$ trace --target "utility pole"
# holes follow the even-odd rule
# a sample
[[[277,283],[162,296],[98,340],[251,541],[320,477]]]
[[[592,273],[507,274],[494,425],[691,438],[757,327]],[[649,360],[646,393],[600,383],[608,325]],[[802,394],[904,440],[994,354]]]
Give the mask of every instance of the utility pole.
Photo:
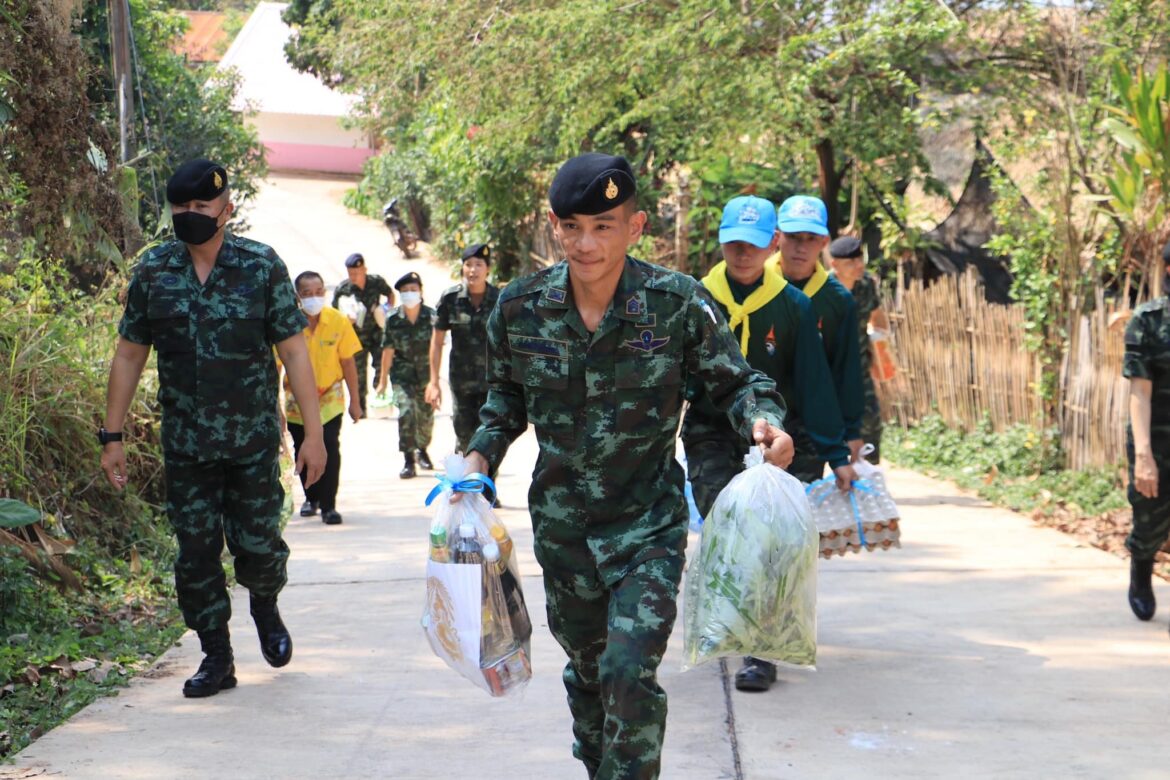
[[[133,99],[128,0],[108,0],[108,12],[112,51],[112,64],[119,115],[120,139],[120,162],[124,164],[136,155],[133,125],[134,120]]]

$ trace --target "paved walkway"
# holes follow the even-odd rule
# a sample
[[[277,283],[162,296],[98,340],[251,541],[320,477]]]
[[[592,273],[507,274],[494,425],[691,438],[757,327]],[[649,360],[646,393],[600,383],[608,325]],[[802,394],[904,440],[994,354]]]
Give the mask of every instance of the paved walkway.
[[[888,480],[903,509],[904,549],[822,561],[819,584],[819,670],[785,673],[769,694],[736,693],[716,664],[680,674],[681,629],[676,631],[660,676],[671,700],[663,780],[814,778],[1170,778],[1170,646],[1164,609],[1151,625],[1136,622],[1125,605],[1126,562],[913,473],[894,471]],[[570,755],[570,725],[559,673],[565,659],[543,621],[543,595],[524,503],[536,447],[530,434],[516,443],[501,472],[502,518],[515,535],[534,624],[534,679],[519,700],[492,700],[434,658],[418,625],[424,591],[424,556],[429,514],[422,505],[433,479],[399,480],[395,423],[379,418],[344,427],[342,526],[325,528],[318,520],[294,518],[286,535],[294,553],[281,608],[295,638],[295,658],[284,670],[269,669],[260,657],[244,594],[237,593],[233,628],[240,687],[205,701],[184,700],[179,689],[200,659],[192,634],[121,694],[98,702],[18,755],[0,778],[50,777],[83,780],[388,778],[398,779],[559,780],[586,776]],[[340,261],[351,251],[362,251],[391,281],[408,266],[425,273],[432,301],[447,276],[441,267],[398,258],[379,226],[330,205],[346,184],[277,178],[267,189],[253,234],[276,245],[295,244],[299,253],[281,249],[294,272],[315,266],[333,284],[345,274]],[[434,456],[454,445],[448,414],[437,416]],[[1158,583],[1163,605],[1170,604],[1170,589]]]
[[[1164,613],[1151,624],[1138,623],[1124,605],[1125,565],[1118,559],[912,473],[895,471],[889,479],[904,511],[904,548],[820,563],[818,671],[785,673],[770,693],[748,695],[731,690],[716,664],[680,674],[681,629],[676,631],[661,674],[671,705],[663,777],[667,780],[890,777],[1165,778],[1170,771],[1166,734],[1170,646]],[[584,778],[569,752],[569,721],[559,676],[564,657],[546,629],[541,588],[523,502],[536,447],[530,434],[517,442],[501,473],[504,521],[515,534],[534,623],[534,678],[521,700],[492,700],[433,657],[418,624],[423,598],[428,479],[398,480],[394,421],[368,420],[344,430],[342,526],[325,528],[317,519],[293,519],[287,535],[294,554],[282,607],[297,643],[294,661],[281,671],[268,668],[260,657],[243,594],[237,592],[234,631],[240,687],[211,699],[193,702],[180,697],[181,682],[198,664],[197,640],[190,634],[154,670],[116,697],[102,700],[26,749],[0,776],[86,779],[231,778]],[[437,418],[436,455],[453,444],[448,416]]]

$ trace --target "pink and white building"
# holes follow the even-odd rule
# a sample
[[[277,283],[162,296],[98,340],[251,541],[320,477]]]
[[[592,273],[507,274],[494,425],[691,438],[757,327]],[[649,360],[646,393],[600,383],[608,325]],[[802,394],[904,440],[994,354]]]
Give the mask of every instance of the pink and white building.
[[[297,71],[286,60],[283,48],[293,32],[280,18],[287,4],[261,1],[218,64],[221,69],[234,68],[242,75],[242,86],[236,98],[236,108],[257,111],[248,121],[256,128],[267,151],[267,159],[271,170],[355,174],[361,173],[363,162],[375,153],[369,137],[359,130],[343,126],[343,121],[353,108],[356,98],[333,90],[311,75]]]

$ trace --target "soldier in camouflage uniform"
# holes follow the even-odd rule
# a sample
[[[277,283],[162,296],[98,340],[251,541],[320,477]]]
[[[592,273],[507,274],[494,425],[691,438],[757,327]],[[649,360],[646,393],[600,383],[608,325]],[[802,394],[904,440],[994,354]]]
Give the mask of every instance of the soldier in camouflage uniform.
[[[426,399],[436,410],[441,404],[439,375],[446,332],[451,331],[451,353],[449,365],[449,381],[453,398],[453,420],[458,452],[466,452],[469,441],[479,424],[479,410],[487,399],[487,320],[499,297],[499,290],[486,282],[490,261],[490,248],[483,243],[467,246],[462,255],[463,282],[445,291],[439,300],[430,349],[430,379],[426,392]]]
[[[889,330],[889,321],[881,307],[878,279],[872,274],[866,273],[862,245],[858,239],[853,237],[843,237],[831,242],[829,251],[833,267],[832,275],[851,293],[857,306],[858,316],[860,371],[864,394],[864,411],[861,427],[861,438],[865,443],[873,445],[874,451],[867,458],[872,463],[880,463],[880,444],[882,428],[881,409],[872,372],[872,352],[868,330],[870,325],[879,330]]]
[[[639,237],[647,215],[635,209],[633,172],[624,158],[589,153],[566,162],[550,186],[551,222],[567,260],[507,286],[489,320],[489,394],[467,456],[471,469],[485,471],[499,463],[510,443],[533,423],[540,448],[529,494],[537,558],[543,569],[550,630],[570,658],[563,674],[574,724],[574,753],[596,780],[648,780],[659,776],[667,700],[655,677],[676,617],[676,597],[684,560],[688,514],[683,492],[684,476],[674,457],[676,432],[687,386],[701,385],[744,438],[764,444],[768,461],[784,466],[792,457],[791,439],[779,429],[784,407],[772,381],[748,366],[707,293],[690,277],[630,258],[625,251]]]
[[[1170,293],[1138,307],[1126,328],[1123,373],[1130,381],[1130,423],[1127,427],[1127,451],[1130,483],[1127,494],[1133,510],[1133,525],[1125,544],[1131,553],[1131,580],[1128,597],[1131,608],[1140,620],[1150,620],[1155,613],[1156,603],[1151,581],[1155,556],[1170,535]],[[1170,243],[1162,252],[1167,271],[1170,275]]]
[[[433,408],[426,400],[426,388],[430,375],[429,352],[436,311],[422,303],[422,283],[418,273],[408,272],[394,284],[401,296],[402,303],[387,318],[383,341],[382,372],[378,392],[385,392],[387,378],[393,385],[394,401],[398,408],[399,449],[404,454],[404,465],[399,474],[400,478],[414,478],[417,465],[429,470],[434,467],[427,451],[433,432]]]
[[[347,269],[348,280],[338,285],[332,298],[332,307],[337,309],[343,297],[353,297],[365,311],[361,317],[350,316],[363,348],[355,357],[358,373],[358,382],[360,401],[363,416],[367,415],[367,364],[372,362],[374,369],[373,385],[377,387],[381,377],[383,330],[375,315],[375,310],[382,305],[383,296],[389,304],[394,304],[394,292],[383,277],[367,273],[363,255],[355,253],[346,258],[345,264]]]
[[[146,252],[133,273],[110,374],[105,424],[98,434],[103,446],[102,467],[117,490],[125,485],[125,456],[121,442],[121,427],[152,346],[157,352],[168,517],[179,541],[174,580],[185,623],[198,633],[205,656],[196,674],[185,682],[183,693],[189,697],[204,697],[235,686],[234,661],[228,629],[231,607],[220,557],[225,539],[234,558],[237,580],[251,593],[251,608],[266,661],[283,667],[291,658],[292,644],[275,602],[285,583],[288,549],[279,533],[283,494],[278,472],[279,428],[277,408],[277,371],[272,352],[274,345],[289,375],[292,390],[306,417],[305,440],[296,467],[306,470],[309,485],[321,476],[326,459],[313,374],[302,332],[306,324],[284,264],[270,247],[228,233],[224,228],[233,211],[225,169],[207,160],[193,160],[180,167],[166,185],[176,237]]]

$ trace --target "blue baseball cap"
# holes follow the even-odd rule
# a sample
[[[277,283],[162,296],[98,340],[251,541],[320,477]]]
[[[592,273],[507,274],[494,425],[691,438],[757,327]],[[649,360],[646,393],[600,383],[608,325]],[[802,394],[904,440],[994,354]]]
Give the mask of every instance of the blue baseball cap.
[[[826,206],[821,199],[810,196],[794,196],[784,200],[779,209],[779,231],[786,233],[811,233],[824,236],[829,236],[827,224],[828,218]]]
[[[718,237],[721,244],[742,241],[749,243],[759,248],[767,248],[772,242],[776,229],[776,209],[772,202],[763,198],[752,196],[740,196],[729,201],[723,211]]]

